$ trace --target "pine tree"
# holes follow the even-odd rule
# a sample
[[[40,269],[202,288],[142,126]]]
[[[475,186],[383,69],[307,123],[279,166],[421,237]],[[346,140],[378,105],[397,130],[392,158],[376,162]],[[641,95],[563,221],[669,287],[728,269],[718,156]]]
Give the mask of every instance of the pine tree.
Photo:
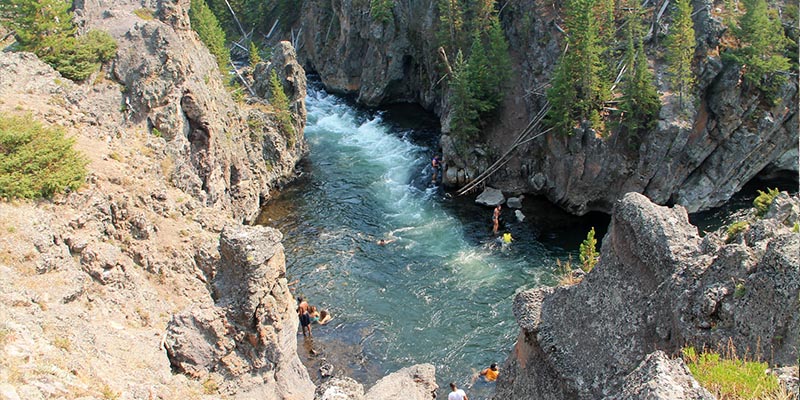
[[[679,94],[679,105],[683,108],[683,98],[692,88],[695,81],[691,66],[696,47],[695,34],[691,17],[692,11],[691,0],[677,0],[676,5],[675,13],[667,40],[667,52],[666,56],[668,64],[667,71],[670,76],[670,80],[674,90],[677,90]]]
[[[492,72],[492,81],[491,85],[492,89],[492,101],[496,104],[500,104],[506,86],[511,75],[512,69],[511,61],[509,53],[509,45],[504,33],[498,17],[496,14],[491,17],[490,27],[488,33],[488,47],[487,51],[489,60],[493,63]]]
[[[283,86],[274,69],[272,69],[270,73],[270,78],[269,82],[270,86],[270,103],[274,108],[279,121],[285,133],[294,133],[292,122],[292,116],[289,107],[290,106],[288,98],[284,90]]]
[[[581,268],[587,273],[592,270],[599,260],[599,254],[596,248],[597,241],[595,238],[595,230],[593,226],[588,233],[586,239],[580,244],[580,253],[579,255],[581,263]]]
[[[226,39],[225,34],[220,25],[216,17],[204,0],[191,0],[189,13],[190,21],[193,30],[197,33],[201,40],[216,58],[220,70],[225,73],[229,70],[230,58],[230,54],[225,44]]]
[[[465,61],[461,50],[456,55],[453,66],[453,72],[450,80],[451,94],[450,98],[452,113],[450,126],[453,137],[457,139],[457,145],[462,148],[465,144],[473,142],[477,138],[479,131],[477,125],[479,108],[472,92],[469,69],[469,64]]]
[[[770,18],[768,7],[764,0],[742,0],[746,10],[739,20],[739,29],[735,31],[741,42],[741,48],[734,52],[734,59],[745,66],[744,80],[765,92],[772,92],[781,84],[786,81],[786,76],[780,73],[789,70],[789,61],[782,53],[786,48],[788,41],[778,18]]]
[[[604,65],[600,56],[605,50],[598,36],[598,24],[594,14],[596,0],[569,0],[566,6],[565,26],[566,26],[568,50],[560,59],[554,73],[553,86],[548,90],[547,95],[552,107],[548,115],[549,122],[564,134],[571,134],[571,127],[584,120],[590,120],[597,129],[601,126],[600,112],[605,102],[610,96],[608,84],[604,77]]]
[[[72,1],[60,0],[2,0],[0,4],[0,18],[5,26],[14,31],[21,50],[30,51],[40,54],[40,49],[45,49],[66,38],[74,36],[76,30],[72,22],[72,16],[69,10],[72,5]]]
[[[441,45],[451,54],[459,50],[464,42],[463,38],[464,18],[462,6],[459,0],[438,0],[439,22],[438,38]]]
[[[641,17],[637,0],[632,0],[632,10],[627,19],[627,25],[626,34],[628,43],[625,55],[627,68],[622,86],[622,95],[620,108],[623,112],[623,123],[630,133],[637,135],[639,131],[652,128],[656,121],[655,118],[660,108],[660,102],[658,94],[653,83],[653,76],[648,66],[648,62],[642,41]]]
[[[255,66],[262,61],[259,50],[255,42],[251,41],[250,43],[249,52],[250,65],[252,69],[255,69]]]

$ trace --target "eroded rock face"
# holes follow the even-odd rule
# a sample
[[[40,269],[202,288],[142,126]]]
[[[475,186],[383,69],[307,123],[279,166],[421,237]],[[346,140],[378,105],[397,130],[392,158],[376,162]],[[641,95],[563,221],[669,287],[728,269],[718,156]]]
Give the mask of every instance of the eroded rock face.
[[[195,377],[202,377],[212,372],[219,372],[228,378],[221,388],[242,399],[272,393],[274,399],[308,399],[313,397],[314,386],[296,353],[297,343],[296,338],[298,322],[294,300],[285,277],[285,262],[280,233],[274,229],[262,227],[228,226],[222,233],[220,239],[220,263],[213,281],[215,304],[211,306],[193,306],[174,316],[169,325],[165,343],[172,365],[180,371]]]
[[[710,234],[701,239],[683,207],[665,208],[656,205],[640,194],[628,193],[615,207],[609,232],[604,239],[599,263],[579,284],[571,287],[537,289],[520,293],[514,301],[514,313],[521,328],[517,343],[498,382],[497,398],[509,399],[618,398],[666,398],[659,382],[671,382],[688,390],[696,385],[652,352],[658,350],[674,355],[686,344],[714,348],[732,343],[738,350],[780,365],[796,363],[798,350],[790,345],[797,342],[800,328],[798,296],[800,292],[800,235],[791,231],[800,201],[781,194],[774,202],[767,219],[752,222],[748,230],[726,244],[722,233]],[[658,390],[637,386],[641,379],[654,382]],[[681,396],[695,397],[690,390]]]
[[[365,394],[362,385],[348,377],[334,377],[322,383],[316,390],[314,400],[378,400],[390,398],[399,398],[411,400],[429,400],[434,398],[438,386],[435,381],[435,367],[430,364],[420,364],[401,369],[382,378]]]

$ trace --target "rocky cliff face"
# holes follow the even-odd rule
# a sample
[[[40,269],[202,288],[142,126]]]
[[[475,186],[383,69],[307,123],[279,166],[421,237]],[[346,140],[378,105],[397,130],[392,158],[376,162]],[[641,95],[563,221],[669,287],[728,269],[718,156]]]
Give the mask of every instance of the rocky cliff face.
[[[679,206],[670,209],[654,205],[642,195],[630,193],[616,204],[609,231],[604,239],[599,264],[576,286],[531,290],[519,294],[514,303],[514,312],[521,329],[516,345],[498,382],[496,398],[510,399],[683,398],[712,398],[693,381],[680,360],[670,360],[664,355],[674,355],[685,345],[714,348],[732,343],[740,352],[781,365],[797,363],[797,344],[800,334],[800,236],[791,228],[800,215],[800,200],[783,195],[776,199],[767,218],[751,222],[748,230],[726,241],[721,232],[701,238],[688,221],[686,210]],[[650,386],[643,383],[653,381],[671,384]]]
[[[220,239],[220,262],[212,283],[215,305],[197,304],[173,316],[168,326],[165,344],[172,366],[194,377],[205,377],[215,371],[225,377],[221,392],[240,398],[308,399],[312,397],[315,388],[296,353],[298,320],[294,300],[285,277],[285,261],[280,232],[273,229],[260,227],[231,226],[223,230]]]
[[[281,65],[276,70],[287,87],[294,105],[296,130],[284,133],[263,108],[234,103],[224,85],[218,69],[215,60],[191,29],[188,16],[189,0],[165,0],[153,2],[153,10],[145,9],[145,14],[154,12],[154,19],[144,19],[133,13],[142,3],[122,1],[109,6],[101,2],[87,1],[77,7],[83,26],[109,31],[118,41],[119,49],[113,68],[114,78],[124,86],[121,106],[127,123],[144,125],[145,130],[166,140],[166,156],[174,162],[171,168],[163,172],[174,184],[204,204],[231,211],[237,220],[249,221],[255,218],[262,200],[269,198],[269,191],[294,174],[294,166],[306,150],[302,135],[305,119],[304,97],[305,93],[302,69],[293,57],[293,52],[281,46],[276,59]]]
[[[640,138],[618,137],[598,138],[595,131],[584,127],[568,137],[549,134],[520,147],[509,162],[488,183],[509,192],[540,193],[576,215],[596,210],[609,213],[615,201],[628,191],[643,193],[658,204],[682,204],[691,212],[721,205],[762,170],[798,172],[797,81],[791,82],[780,91],[777,103],[767,106],[759,94],[742,89],[740,68],[721,64],[718,48],[723,25],[711,12],[715,4],[706,0],[698,0],[693,3],[698,45],[695,70],[699,79],[689,112],[677,110],[677,100],[664,81],[664,65],[653,47],[651,57],[664,103],[656,129]],[[308,0],[300,18],[303,32],[298,53],[303,63],[319,74],[328,90],[356,94],[360,102],[369,105],[413,101],[440,114],[444,133],[449,132],[449,106],[446,101],[447,84],[442,61],[437,55],[436,26],[439,17],[434,0],[393,1],[392,16],[386,23],[373,20],[369,14],[369,4],[348,1]],[[495,161],[490,155],[504,154],[517,135],[545,105],[545,93],[552,71],[563,48],[563,36],[556,28],[562,3],[533,0],[504,4],[500,16],[514,64],[512,77],[505,88],[505,98],[492,125],[483,133],[488,149],[476,143],[475,151],[460,155],[445,135],[442,140],[447,182],[455,187],[473,179]],[[664,19],[658,27],[663,34],[668,27]]]

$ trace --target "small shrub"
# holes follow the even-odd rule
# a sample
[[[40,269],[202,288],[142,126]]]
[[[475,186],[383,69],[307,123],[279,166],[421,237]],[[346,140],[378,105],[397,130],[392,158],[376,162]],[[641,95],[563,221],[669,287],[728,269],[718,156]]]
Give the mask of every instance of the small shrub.
[[[62,337],[58,337],[56,338],[55,338],[53,343],[55,347],[56,347],[65,351],[70,351],[71,347],[71,342],[68,338]]]
[[[160,138],[164,136],[163,135],[158,128],[153,128],[151,132],[153,135]]]
[[[599,260],[599,255],[596,248],[597,241],[595,238],[595,230],[593,226],[588,233],[586,239],[580,244],[580,254],[581,268],[587,273],[592,270]]]
[[[85,178],[87,161],[73,148],[74,139],[66,138],[60,128],[46,128],[29,117],[13,117],[0,114],[0,177],[0,198],[12,199],[17,198],[51,198],[54,194],[68,190],[74,190],[80,187]]]
[[[746,293],[746,288],[743,282],[740,282],[735,285],[734,296],[736,299],[743,297]]]
[[[785,392],[775,376],[766,374],[768,366],[765,362],[748,361],[747,359],[737,357],[734,351],[730,351],[724,359],[719,353],[703,350],[700,354],[692,347],[687,347],[682,350],[682,356],[692,374],[699,383],[719,399],[768,399],[789,398],[781,396]]]
[[[753,204],[756,210],[756,214],[759,218],[763,218],[766,214],[769,208],[779,193],[779,191],[777,188],[771,189],[767,188],[767,192],[758,191],[759,194],[754,201]]]
[[[393,0],[370,0],[370,14],[374,20],[383,23],[387,22],[391,20],[393,15],[392,10],[394,4]]]
[[[42,60],[50,65],[65,77],[75,81],[83,81],[99,69],[101,63],[111,60],[115,56],[117,49],[117,43],[108,33],[91,29],[84,37],[66,37],[57,41],[53,41],[53,45],[44,50],[36,51],[36,53]]]
[[[262,61],[260,54],[260,52],[255,42],[251,41],[250,44],[249,52],[250,64],[251,68],[254,70],[256,65]]]
[[[119,398],[120,397],[120,393],[113,390],[109,385],[105,384],[104,384],[100,391],[103,397],[103,399],[110,400],[115,400]]]
[[[746,231],[749,227],[749,223],[746,221],[737,221],[728,226],[727,230],[727,234],[726,243],[730,243],[739,233]]]
[[[116,161],[121,162],[122,162],[122,158],[120,154],[116,152],[111,152],[108,157]]]
[[[567,261],[562,263],[561,259],[556,259],[557,268],[555,274],[559,285],[566,286],[571,286],[581,282],[582,279],[575,276],[573,272],[573,268],[571,262],[571,254]]]
[[[208,395],[212,395],[218,393],[219,389],[219,387],[217,383],[213,378],[209,377],[202,383],[204,394]]]
[[[792,231],[794,233],[800,233],[800,222],[795,222],[793,226]]]
[[[140,18],[147,21],[152,20],[154,19],[154,15],[152,10],[145,8],[141,8],[133,11],[134,14]]]

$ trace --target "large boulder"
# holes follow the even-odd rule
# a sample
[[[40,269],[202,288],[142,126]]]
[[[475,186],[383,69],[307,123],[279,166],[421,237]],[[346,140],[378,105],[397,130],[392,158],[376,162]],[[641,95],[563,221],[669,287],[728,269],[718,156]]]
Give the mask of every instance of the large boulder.
[[[642,195],[629,193],[616,205],[608,233],[604,239],[599,263],[578,285],[521,292],[514,301],[514,312],[521,330],[516,346],[505,367],[506,372],[498,381],[497,396],[504,399],[625,398],[621,393],[640,393],[645,398],[658,391],[632,385],[631,373],[653,382],[673,382],[677,378],[661,375],[661,362],[645,361],[655,349],[675,356],[685,344],[709,348],[731,344],[750,357],[767,359],[776,364],[796,364],[800,321],[797,299],[800,294],[800,236],[791,231],[797,216],[790,211],[799,201],[784,195],[776,200],[769,212],[782,217],[750,221],[750,229],[727,242],[724,233],[711,234],[701,239],[683,207],[666,208],[655,205]],[[680,378],[680,386],[685,387],[692,381]]]

